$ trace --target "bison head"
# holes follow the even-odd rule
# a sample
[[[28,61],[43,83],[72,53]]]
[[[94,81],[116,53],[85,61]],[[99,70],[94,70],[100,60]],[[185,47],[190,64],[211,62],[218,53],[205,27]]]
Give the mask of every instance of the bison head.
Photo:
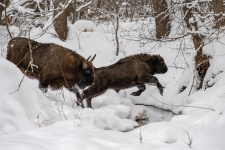
[[[79,81],[78,86],[82,89],[93,84],[94,82],[94,67],[92,63],[96,56],[95,54],[92,59],[89,62],[89,60],[91,56],[89,56],[86,60],[82,62],[80,74],[80,83]]]
[[[165,63],[163,58],[159,55],[155,55],[154,58],[155,73],[157,73],[162,74],[167,72],[168,70],[167,65]]]

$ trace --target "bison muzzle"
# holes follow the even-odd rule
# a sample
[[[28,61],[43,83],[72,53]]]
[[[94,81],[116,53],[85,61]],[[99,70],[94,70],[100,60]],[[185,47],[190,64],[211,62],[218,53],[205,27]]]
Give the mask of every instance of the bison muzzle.
[[[82,100],[86,99],[88,108],[89,107],[91,107],[91,100],[92,98],[102,94],[108,89],[113,89],[118,92],[122,89],[131,88],[129,87],[137,86],[138,90],[138,91],[132,93],[131,95],[135,96],[139,96],[145,89],[145,84],[152,84],[157,86],[159,90],[161,95],[163,94],[163,88],[156,77],[152,75],[157,74],[161,74],[166,73],[168,69],[165,63],[163,58],[159,55],[137,54],[139,55],[134,55],[124,58],[120,60],[114,64],[106,67],[96,68],[95,71],[95,77],[94,84],[87,89],[82,92],[81,98]]]
[[[63,86],[76,94],[77,98],[80,99],[80,95],[77,86],[82,89],[88,86],[93,84],[94,80],[94,67],[92,63],[95,57],[95,55],[89,62],[90,56],[87,60],[75,52],[59,45],[51,43],[40,43],[26,38],[18,37],[10,40],[8,44],[7,59],[16,65],[26,75],[31,78],[35,78],[39,79],[39,86],[45,93],[48,87],[50,87],[54,90],[62,88]]]

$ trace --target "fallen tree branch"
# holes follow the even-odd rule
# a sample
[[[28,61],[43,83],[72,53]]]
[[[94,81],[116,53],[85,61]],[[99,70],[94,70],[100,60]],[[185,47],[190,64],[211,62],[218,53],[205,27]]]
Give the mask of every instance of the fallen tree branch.
[[[204,109],[214,111],[216,111],[212,108],[202,107],[198,106],[194,106],[180,105],[171,105],[160,101],[154,97],[150,95],[148,96],[150,96],[158,102],[165,105],[172,107],[184,107],[193,108]],[[138,105],[150,106],[152,105],[139,104]]]
[[[22,80],[21,78],[21,80],[17,90],[13,92],[9,93],[10,94],[17,93],[15,92],[19,91],[21,85],[24,79],[25,75],[24,73]],[[28,65],[28,67],[29,67],[29,66]]]

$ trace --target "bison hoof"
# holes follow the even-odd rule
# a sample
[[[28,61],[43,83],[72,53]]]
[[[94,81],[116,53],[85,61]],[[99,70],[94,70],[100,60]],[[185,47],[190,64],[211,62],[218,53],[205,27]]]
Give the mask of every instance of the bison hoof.
[[[82,106],[80,107],[85,108],[83,104],[80,105]]]
[[[91,105],[87,105],[88,108],[92,108],[92,106]]]
[[[82,106],[80,107],[85,108],[83,104],[84,103],[81,103],[77,101],[77,103],[76,101],[77,106]]]
[[[40,89],[43,93],[47,93],[48,89],[49,88],[40,88]]]
[[[138,92],[134,92],[130,94],[133,96],[138,96],[142,93]]]
[[[162,96],[163,96],[163,88],[159,88],[159,91]]]

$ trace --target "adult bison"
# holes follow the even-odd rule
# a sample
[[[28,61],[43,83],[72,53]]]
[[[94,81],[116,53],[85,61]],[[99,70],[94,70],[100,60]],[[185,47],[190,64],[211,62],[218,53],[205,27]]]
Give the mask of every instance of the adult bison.
[[[51,43],[40,43],[26,38],[18,37],[10,40],[8,44],[7,59],[15,64],[25,74],[29,77],[39,79],[39,86],[45,93],[49,86],[54,90],[64,87],[75,93],[78,99],[80,99],[80,94],[76,87],[78,85],[82,89],[88,86],[93,84],[94,80],[94,68],[91,62],[94,60],[95,56],[89,61],[90,57],[87,60],[75,52],[59,45]]]
[[[138,91],[132,93],[131,95],[135,96],[139,96],[145,89],[145,84],[153,84],[157,86],[159,90],[161,95],[163,94],[163,88],[156,77],[152,76],[155,74],[161,74],[166,73],[168,69],[165,63],[163,58],[159,55],[137,54],[139,55],[136,55],[130,56],[120,60],[114,64],[106,67],[96,68],[95,71],[95,77],[94,84],[87,89],[82,92],[81,99],[86,99],[88,108],[89,107],[91,107],[91,100],[92,98],[102,94],[108,89],[113,89],[118,92],[122,89],[131,88],[129,87],[137,86],[138,90]]]

